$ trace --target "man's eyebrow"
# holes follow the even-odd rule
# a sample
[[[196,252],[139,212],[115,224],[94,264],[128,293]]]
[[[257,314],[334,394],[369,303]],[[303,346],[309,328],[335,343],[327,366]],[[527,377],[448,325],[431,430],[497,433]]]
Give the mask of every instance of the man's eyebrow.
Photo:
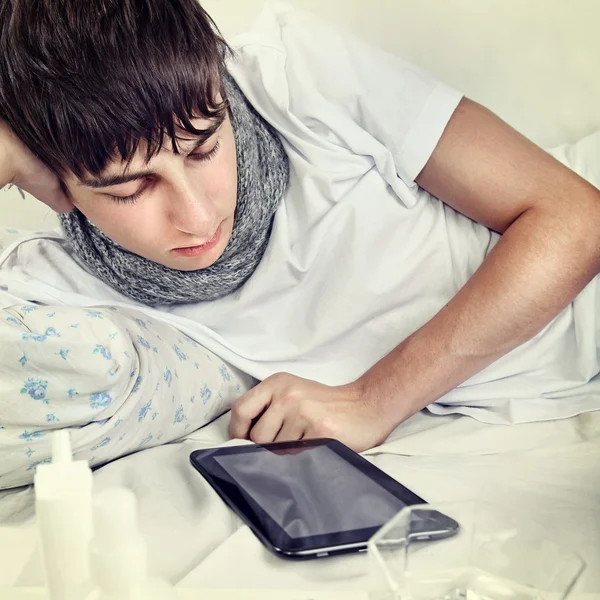
[[[134,172],[121,175],[114,175],[100,176],[92,178],[84,179],[78,182],[78,186],[94,188],[101,188],[119,185],[130,182],[154,176],[156,174],[149,170],[144,171]]]
[[[77,186],[93,188],[101,188],[119,185],[154,176],[154,172],[148,170],[119,175],[111,175],[82,179]],[[222,125],[225,118],[214,121],[213,124],[193,139],[175,137],[177,141],[184,142],[194,142],[192,147],[185,153],[189,155],[206,143],[217,131]]]

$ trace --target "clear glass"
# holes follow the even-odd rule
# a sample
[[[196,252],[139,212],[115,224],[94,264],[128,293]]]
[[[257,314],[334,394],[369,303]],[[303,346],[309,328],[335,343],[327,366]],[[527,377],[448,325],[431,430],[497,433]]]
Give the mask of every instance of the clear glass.
[[[552,541],[550,532],[539,527],[531,515],[522,514],[517,518],[518,511],[506,510],[484,503],[463,502],[446,504],[413,506],[405,509],[379,530],[369,542],[369,553],[372,561],[373,585],[372,600],[565,600],[584,570],[586,564],[576,553]],[[460,526],[455,530],[442,519],[441,526],[435,527],[440,521],[432,511],[436,511],[454,520]],[[422,540],[425,531],[435,539]]]

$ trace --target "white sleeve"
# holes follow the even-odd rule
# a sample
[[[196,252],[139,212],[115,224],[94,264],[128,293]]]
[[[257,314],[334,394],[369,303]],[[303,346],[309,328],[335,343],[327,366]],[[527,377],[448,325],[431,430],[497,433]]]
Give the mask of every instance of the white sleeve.
[[[302,121],[327,134],[334,128],[329,125],[346,117],[384,146],[392,154],[397,175],[410,187],[428,160],[463,95],[420,69],[395,56],[373,47],[345,32],[341,32],[310,15],[278,3],[265,10],[254,32],[237,38],[235,46],[242,51],[241,62],[234,67],[234,75],[246,93],[252,94],[245,84],[249,76],[260,79],[260,84],[273,92],[283,87],[277,76],[285,71],[285,92],[278,101],[276,92],[270,97],[271,106],[266,108],[267,116],[271,110],[287,110]],[[259,103],[259,109],[265,106],[264,99],[256,97],[250,100]],[[336,142],[340,142],[340,128],[335,133]]]

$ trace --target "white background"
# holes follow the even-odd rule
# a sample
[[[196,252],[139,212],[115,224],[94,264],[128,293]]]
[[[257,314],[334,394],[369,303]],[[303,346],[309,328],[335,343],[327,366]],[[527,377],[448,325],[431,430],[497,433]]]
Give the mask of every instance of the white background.
[[[339,25],[353,30],[365,39],[412,60],[490,108],[536,142],[546,147],[574,140],[600,127],[600,76],[596,67],[600,62],[600,0],[423,0],[287,0],[290,4],[310,10]],[[22,200],[16,190],[0,190],[0,225],[30,229],[55,227],[54,214],[33,199]],[[265,0],[206,0],[202,3],[228,37],[247,28],[263,5]]]

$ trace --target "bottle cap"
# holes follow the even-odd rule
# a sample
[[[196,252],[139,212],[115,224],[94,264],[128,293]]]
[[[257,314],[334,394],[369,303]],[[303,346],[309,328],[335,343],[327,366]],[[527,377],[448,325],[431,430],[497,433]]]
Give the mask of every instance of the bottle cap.
[[[52,433],[52,464],[64,464],[72,462],[72,452],[68,430],[59,430]]]

